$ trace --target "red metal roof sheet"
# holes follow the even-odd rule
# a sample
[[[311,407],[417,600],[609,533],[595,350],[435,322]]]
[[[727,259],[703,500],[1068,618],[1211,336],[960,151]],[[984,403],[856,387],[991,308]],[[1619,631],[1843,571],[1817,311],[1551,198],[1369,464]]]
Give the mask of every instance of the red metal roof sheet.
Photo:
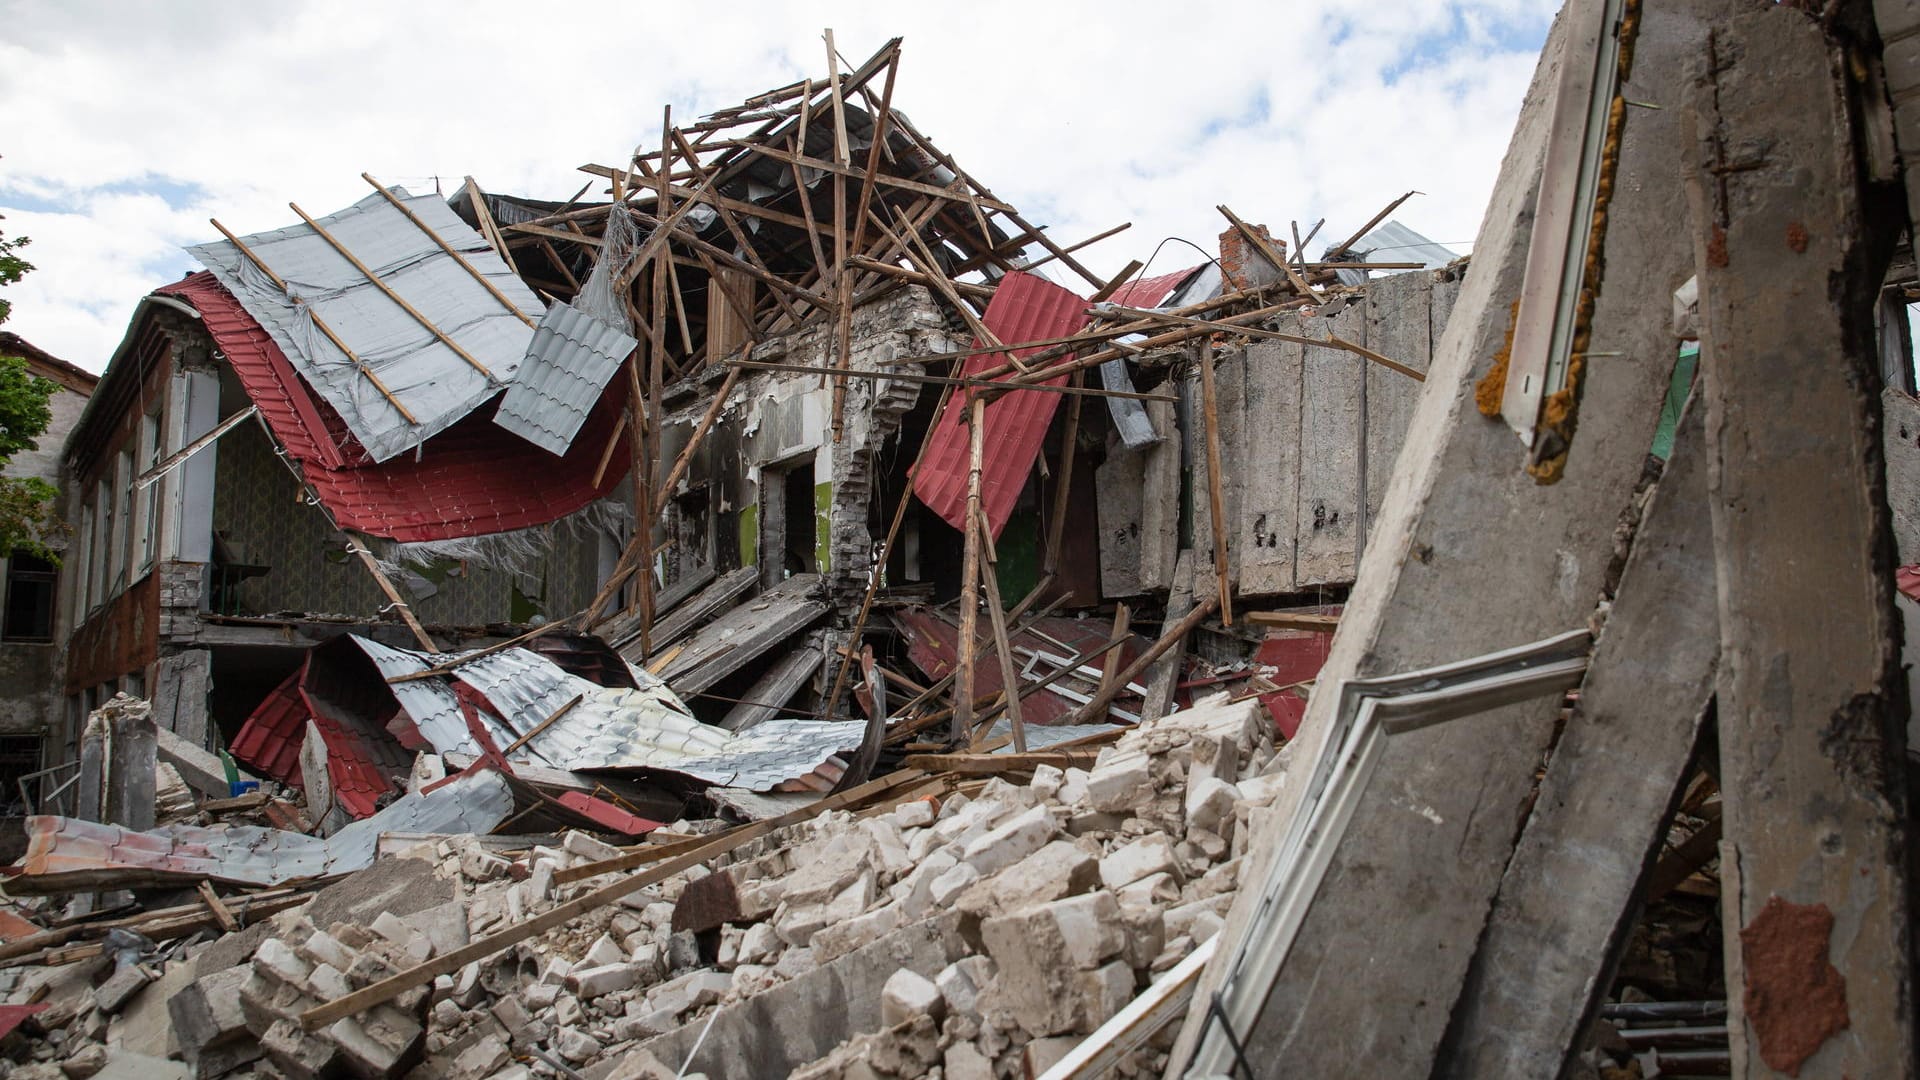
[[[993,535],[1000,535],[1039,453],[1061,395],[1036,391],[1009,392],[985,406],[985,454],[981,485],[983,506]],[[1001,280],[982,318],[984,325],[1002,342],[1042,340],[1071,335],[1087,324],[1085,299],[1038,276],[1014,271]],[[962,393],[950,398],[913,473],[915,496],[957,529],[963,529],[966,514],[969,462],[969,432],[964,419],[969,404]],[[1005,353],[978,353],[966,358],[961,374],[970,374],[1004,364]],[[1023,358],[1041,350],[1035,347],[1014,353]],[[1063,376],[1048,383],[1055,386],[1065,381]]]
[[[313,660],[317,649],[255,709],[234,739],[229,750],[235,758],[271,778],[294,787],[304,787],[299,758],[309,720],[315,724],[328,751],[328,777],[335,797],[356,819],[371,816],[378,808],[378,799],[396,789],[389,778],[406,771],[412,756],[384,729],[377,728],[326,699],[316,689]]]
[[[958,627],[927,608],[910,608],[893,614],[892,619],[908,642],[908,659],[931,679],[940,679],[953,671],[958,659]],[[1031,627],[1014,633],[1008,642],[1016,654],[1016,671],[1029,659],[1019,651],[1025,649],[1068,658],[1098,648],[1106,642],[1110,627],[1100,622],[1052,616],[1037,620]],[[1022,698],[1023,722],[1049,726],[1067,721],[1079,704],[1047,689]],[[989,639],[978,642],[975,665],[975,695],[982,698],[1003,689],[1002,671],[995,644]],[[1122,670],[1146,651],[1151,642],[1135,634],[1116,650]],[[1114,702],[1122,711],[1139,712],[1140,696],[1123,692]],[[1053,667],[1044,663],[1036,671],[1043,678]],[[1101,668],[1105,660],[1090,661],[1090,666]]]
[[[1151,308],[1159,306],[1177,288],[1200,267],[1196,266],[1165,275],[1133,281],[1117,290],[1108,298],[1110,302],[1122,306],[1141,308]]]
[[[471,536],[525,528],[554,521],[611,492],[626,471],[626,436],[622,433],[611,459],[616,462],[597,487],[591,479],[622,418],[626,384],[617,378],[595,407],[566,455],[558,457],[499,429],[490,421],[494,405],[484,406],[422,444],[420,450],[375,465],[331,407],[311,393],[270,337],[209,274],[203,271],[158,290],[190,301],[277,439],[301,465],[304,475],[341,527],[405,542]]]

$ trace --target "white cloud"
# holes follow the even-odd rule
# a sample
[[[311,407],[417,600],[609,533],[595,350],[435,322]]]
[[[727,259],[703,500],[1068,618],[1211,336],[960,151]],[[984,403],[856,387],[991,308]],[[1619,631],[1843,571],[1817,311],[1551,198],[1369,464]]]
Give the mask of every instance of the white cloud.
[[[564,199],[586,179],[574,169],[587,161],[614,162],[657,139],[664,104],[680,121],[827,68],[820,27],[833,24],[841,52],[856,64],[892,35],[906,38],[895,103],[975,176],[1065,242],[1132,220],[1134,228],[1089,250],[1084,260],[1105,274],[1175,234],[1210,248],[1225,223],[1212,208],[1220,202],[1284,235],[1288,220],[1328,220],[1322,239],[1343,236],[1404,190],[1424,191],[1394,216],[1463,250],[1476,232],[1554,0],[1410,0],[1327,11],[1257,0],[1210,4],[1193,16],[1146,3],[986,2],[958,8],[866,0],[826,5],[387,4],[210,2],[140,5],[97,0],[56,4],[0,2],[0,92],[10,129],[0,157],[0,207],[7,236],[33,236],[27,255],[40,268],[8,293],[15,306],[8,328],[85,367],[104,364],[138,298],[190,264],[178,245],[210,238],[209,215],[242,232],[289,223],[288,200],[320,214],[364,195],[361,171],[420,190],[473,173],[488,189]],[[1171,244],[1156,272],[1198,260]]]

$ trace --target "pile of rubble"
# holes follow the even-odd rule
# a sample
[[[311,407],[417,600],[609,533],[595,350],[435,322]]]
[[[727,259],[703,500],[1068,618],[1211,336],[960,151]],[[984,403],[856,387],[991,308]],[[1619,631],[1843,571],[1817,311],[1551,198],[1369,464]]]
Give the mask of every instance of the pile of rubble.
[[[1220,928],[1238,883],[1250,821],[1270,803],[1281,782],[1270,730],[1258,703],[1218,701],[1124,732],[1081,770],[1008,758],[1020,783],[1000,777],[908,785],[866,807],[830,810],[776,830],[495,952],[483,948],[487,936],[601,892],[616,877],[591,870],[631,854],[577,831],[509,858],[496,838],[434,837],[314,894],[311,902],[180,956],[116,1018],[91,981],[56,967],[16,975],[10,1000],[53,999],[15,1076],[79,1076],[130,1048],[114,1036],[160,1006],[169,1018],[166,1046],[197,1077],[376,1077],[673,1076],[685,1069],[719,1075],[1006,1077],[1037,1074]],[[395,993],[373,992],[364,1009],[307,1030],[303,1014],[409,972],[423,977]],[[669,831],[696,845],[718,822],[679,822]],[[429,966],[463,950],[487,953],[433,978]],[[1160,1067],[1163,1050],[1125,1065],[1128,1076]]]

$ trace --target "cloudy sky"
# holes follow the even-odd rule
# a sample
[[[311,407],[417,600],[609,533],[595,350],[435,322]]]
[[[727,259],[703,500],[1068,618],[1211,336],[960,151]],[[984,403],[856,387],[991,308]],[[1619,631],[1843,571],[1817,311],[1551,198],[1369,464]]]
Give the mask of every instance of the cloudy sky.
[[[7,293],[15,308],[7,328],[75,363],[97,371],[109,357],[139,296],[195,267],[180,246],[212,238],[210,215],[240,233],[292,223],[291,199],[317,215],[364,196],[360,171],[422,191],[472,173],[487,190],[565,199],[586,180],[577,165],[622,162],[638,143],[657,144],[663,105],[681,121],[828,69],[821,29],[832,26],[841,54],[856,65],[894,35],[906,39],[894,104],[980,180],[1066,243],[1128,221],[1133,227],[1082,256],[1106,274],[1174,235],[1212,249],[1223,224],[1216,203],[1275,230],[1327,218],[1323,238],[1344,236],[1403,191],[1420,190],[1394,217],[1461,252],[1469,250],[1556,0],[1410,0],[1329,6],[1289,0],[1216,0],[1188,10],[1124,0],[921,5],[863,0],[831,4],[412,3],[0,0],[0,132],[0,232],[34,240],[25,255],[39,268]],[[1150,273],[1192,265],[1199,256],[1173,242],[1153,262]]]

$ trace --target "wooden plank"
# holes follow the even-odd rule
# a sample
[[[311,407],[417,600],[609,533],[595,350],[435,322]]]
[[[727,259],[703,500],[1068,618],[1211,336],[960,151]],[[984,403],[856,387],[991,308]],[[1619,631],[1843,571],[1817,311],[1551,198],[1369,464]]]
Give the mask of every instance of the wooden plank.
[[[662,672],[662,677],[681,695],[698,694],[826,615],[828,605],[808,595],[821,583],[819,574],[801,574],[790,578],[755,599],[737,606],[689,638],[684,652]]]
[[[239,932],[241,925],[215,891],[210,881],[203,880],[197,885],[197,890],[210,915],[223,932],[230,933]]]
[[[743,692],[742,699],[721,720],[719,726],[735,731],[742,731],[779,716],[792,698],[820,667],[824,658],[820,649],[807,644],[794,650],[773,665]]]
[[[463,255],[436,232],[407,205],[368,173],[362,172],[362,177],[394,207],[447,254],[457,261],[494,299],[529,327],[536,327],[536,320],[518,308],[477,268]]]
[[[631,874],[548,911],[339,998],[308,1010],[299,1017],[304,1030],[311,1031],[389,1000],[411,988],[495,954],[520,941],[567,924],[582,915],[787,826],[807,820],[828,810],[851,806],[924,778],[923,772],[905,769],[783,815],[733,829],[637,874]],[[645,851],[569,869],[554,875],[557,884],[630,869],[658,860],[658,851]]]
[[[1245,617],[1249,623],[1264,627],[1327,633],[1336,631],[1340,619],[1339,615],[1332,615],[1303,612],[1271,611],[1248,612]]]
[[[1634,892],[1665,833],[1664,822],[1691,755],[1711,694],[1719,641],[1703,409],[1697,401],[1683,420],[1673,457],[1636,536],[1619,590],[1566,729],[1550,758],[1539,794],[1503,880],[1453,1018],[1447,1049],[1433,1070],[1436,1078],[1557,1075],[1608,986],[1607,978],[1633,925]]]
[[[291,201],[288,206],[319,236],[380,292],[412,318],[471,367],[493,383],[499,382],[490,370],[423,313],[403,297],[322,225]]]
[[[508,267],[517,274],[517,266],[486,201],[484,192],[471,175],[463,176],[464,187],[469,197],[469,202],[479,226],[478,230]]]
[[[1170,653],[1177,655],[1187,635],[1218,607],[1218,598],[1199,601],[1183,618],[1164,627],[1162,635],[1118,675],[1111,686],[1094,694],[1088,703],[1073,714],[1075,723],[1096,723],[1105,721],[1111,701],[1141,675],[1159,658]]]
[[[998,583],[997,557],[980,563],[979,570],[1003,686],[1006,690],[1005,711],[1009,719],[1012,745],[1016,753],[1024,753],[1027,749],[1026,733],[1018,688],[1020,684],[1018,665],[1010,643]],[[983,510],[973,518],[974,527],[980,532],[980,541],[991,550],[993,539]]]
[[[771,145],[756,145],[750,150],[751,154],[850,178],[865,181],[871,168],[871,181],[878,185],[949,200],[964,201],[964,193],[956,188],[944,188],[887,174],[877,170],[877,163],[870,159],[866,169],[843,166],[831,161],[794,153]],[[980,198],[981,205],[994,210],[1012,210],[1011,206],[996,199]],[[1120,230],[1114,229],[1092,239],[1101,239]],[[1076,247],[1093,242],[1089,239]]]
[[[1675,353],[1669,322],[1671,291],[1695,271],[1673,222],[1680,151],[1672,131],[1679,110],[1631,110],[1617,169],[1636,181],[1615,187],[1605,257],[1610,273],[1592,314],[1593,347],[1617,354],[1588,370],[1574,467],[1555,485],[1540,485],[1522,470],[1523,452],[1510,429],[1479,414],[1471,391],[1504,345],[1524,266],[1566,30],[1558,24],[1550,33],[1474,248],[1474,262],[1457,304],[1403,451],[1408,476],[1390,490],[1375,526],[1372,545],[1395,556],[1372,562],[1356,582],[1293,746],[1294,770],[1308,769],[1325,751],[1343,681],[1455,662],[1581,627],[1591,615],[1613,555],[1613,533],[1640,477]],[[1397,735],[1357,805],[1275,978],[1234,990],[1258,1005],[1258,1018],[1238,1028],[1246,1056],[1292,1075],[1429,1076],[1536,783],[1536,771],[1555,730],[1560,701],[1548,697]],[[1643,34],[1629,99],[1675,103],[1687,78],[1681,51],[1655,48]],[[1194,996],[1202,1012],[1240,951],[1250,915],[1268,898],[1258,886],[1243,886],[1229,914],[1218,957]],[[1276,797],[1271,824],[1249,837],[1249,851],[1274,847],[1302,804],[1305,785],[1289,785]],[[1185,1062],[1201,1023],[1192,1011],[1172,1059]]]
[[[1699,317],[1722,653],[1716,685],[1725,842],[1736,855],[1740,878],[1726,926],[1726,952],[1744,967],[1744,987],[1730,964],[1729,1024],[1741,1032],[1748,1076],[1911,1075],[1915,1061],[1904,700],[1883,472],[1878,453],[1874,312],[1883,270],[1866,230],[1889,225],[1863,208],[1843,55],[1814,18],[1767,6],[1717,23],[1690,101],[1699,141],[1685,152],[1700,289]],[[1815,969],[1783,966],[1810,949]]]
[[[745,566],[726,573],[659,620],[654,628],[653,639],[656,652],[662,652],[701,626],[734,607],[757,587],[759,579],[757,567]],[[625,642],[616,641],[616,646],[625,650]]]
[[[1299,292],[1311,298],[1317,303],[1324,300],[1324,296],[1307,283],[1293,263],[1274,247],[1267,237],[1243,221],[1223,203],[1216,208],[1255,250],[1276,269],[1281,271]]]
[[[1360,499],[1362,483],[1360,454],[1365,431],[1362,421],[1363,363],[1359,359],[1325,350],[1306,356],[1303,362],[1299,458],[1300,470],[1296,516],[1297,552],[1295,574],[1297,588],[1354,581],[1362,505]],[[1363,341],[1366,327],[1364,306],[1355,304],[1331,319],[1317,317],[1301,321],[1318,324],[1346,340]]]
[[[1011,773],[1027,773],[1042,765],[1049,765],[1062,769],[1073,768],[1090,769],[1098,755],[1098,750],[1048,750],[1000,753],[909,754],[902,760],[903,767],[923,770],[929,773],[952,773],[962,775],[1003,775]]]
[[[293,304],[304,307],[313,324],[381,394],[394,409],[411,425],[418,425],[418,421],[388,388],[367,362],[344,343],[321,316],[292,292],[286,281],[267,265],[243,241],[215,219],[209,219],[210,223],[258,269],[270,279]]]

